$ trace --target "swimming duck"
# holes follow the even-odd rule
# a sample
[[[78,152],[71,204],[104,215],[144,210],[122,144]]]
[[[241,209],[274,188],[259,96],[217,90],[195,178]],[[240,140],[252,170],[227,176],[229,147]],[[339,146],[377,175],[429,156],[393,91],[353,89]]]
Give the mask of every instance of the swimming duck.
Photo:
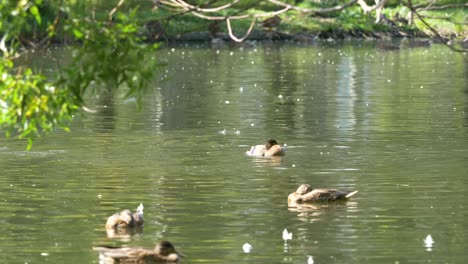
[[[301,184],[295,192],[289,194],[288,199],[288,207],[295,207],[299,204],[311,202],[330,202],[340,200],[345,200],[356,194],[358,191],[349,192],[347,191],[340,191],[333,189],[312,189],[310,185],[306,184]]]
[[[180,259],[182,255],[177,252],[172,244],[168,241],[161,241],[156,244],[155,249],[149,249],[138,247],[117,247],[103,246],[93,247],[93,251],[94,250],[99,252],[100,263],[179,263]]]
[[[267,141],[265,145],[266,147],[266,151],[264,154],[265,157],[278,156],[284,156],[285,154],[285,149],[278,144],[276,140],[272,139],[271,139]]]
[[[120,212],[114,214],[107,219],[106,226],[105,224],[106,229],[114,229],[132,227],[139,227],[143,226],[144,221],[143,216],[143,211],[144,207],[141,203],[138,207],[136,212],[132,214],[130,210],[126,209]]]
[[[268,157],[279,156],[283,156],[287,153],[285,153],[285,149],[278,144],[276,140],[272,139],[271,139],[267,141],[266,141],[264,145],[258,145],[254,146],[248,151],[245,153],[249,156],[262,157],[260,156]]]

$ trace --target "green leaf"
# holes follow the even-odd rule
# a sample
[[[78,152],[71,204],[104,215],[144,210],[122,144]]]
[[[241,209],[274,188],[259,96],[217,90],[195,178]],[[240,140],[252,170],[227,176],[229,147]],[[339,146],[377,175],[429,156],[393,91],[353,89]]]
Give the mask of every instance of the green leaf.
[[[73,29],[73,33],[75,36],[75,37],[79,39],[83,37],[84,35],[82,32],[77,30],[78,29]]]
[[[41,16],[37,7],[38,6],[33,6],[29,8],[29,12],[33,15],[38,24],[41,24]]]

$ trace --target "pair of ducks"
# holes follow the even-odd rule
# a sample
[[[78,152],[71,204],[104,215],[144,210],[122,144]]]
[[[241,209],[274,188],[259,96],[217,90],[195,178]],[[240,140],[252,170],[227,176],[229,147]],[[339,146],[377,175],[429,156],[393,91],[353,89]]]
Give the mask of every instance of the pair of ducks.
[[[149,249],[136,247],[112,247],[106,246],[94,247],[94,250],[99,252],[101,260],[105,263],[113,263],[117,262],[124,263],[128,262],[135,263],[179,263],[181,255],[176,251],[174,246],[168,241],[159,241],[153,250]],[[312,189],[310,185],[306,184],[301,184],[296,191],[288,195],[288,207],[299,207],[303,204],[318,202],[331,202],[341,200],[346,200],[355,195],[358,191],[349,192],[332,189]],[[116,229],[140,227],[144,224],[143,213],[143,206],[141,203],[136,212],[132,214],[128,209],[124,210],[109,217],[106,223],[106,230],[111,229]]]
[[[357,191],[350,192],[344,191],[340,191],[332,189],[312,189],[310,185],[306,184],[301,184],[295,192],[291,193],[288,197],[288,207],[298,207],[298,205],[303,204],[317,202],[330,202],[340,200],[345,200],[349,198],[357,193]],[[257,145],[252,147],[246,154],[250,156],[261,157],[285,156],[285,148],[281,147],[274,138],[266,141],[264,145]]]
[[[121,247],[101,246],[92,248],[99,253],[100,263],[179,263],[181,254],[176,251],[174,246],[168,241],[163,240],[157,243],[154,249],[149,249],[138,247]],[[134,214],[127,209],[112,215],[108,218],[105,226],[107,234],[115,232],[117,233],[129,231],[131,229],[140,228],[144,225],[143,211],[144,207],[141,203]]]

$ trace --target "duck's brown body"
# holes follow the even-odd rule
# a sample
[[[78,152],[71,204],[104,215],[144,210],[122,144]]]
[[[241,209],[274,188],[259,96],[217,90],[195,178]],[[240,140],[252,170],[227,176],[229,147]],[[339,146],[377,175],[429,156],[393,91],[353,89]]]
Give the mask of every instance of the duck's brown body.
[[[267,149],[264,154],[265,157],[282,156],[286,155],[284,150],[281,146],[276,144],[269,147],[269,149],[267,146]]]
[[[351,192],[345,191],[341,191],[333,189],[313,189],[307,184],[301,184],[295,192],[291,193],[288,197],[288,207],[294,207],[298,205],[303,203],[322,202],[330,202],[340,200],[344,200],[349,198],[358,192],[356,191]]]
[[[279,26],[282,20],[279,16],[274,16],[262,21],[262,26],[269,29]]]
[[[179,255],[176,251],[174,247],[170,242],[166,241],[160,241],[153,250],[139,247],[111,247],[105,246],[93,247],[94,250],[99,252],[100,256],[100,263],[169,263],[179,263],[180,259]]]
[[[246,154],[250,156],[261,157],[266,157],[283,156],[286,154],[285,149],[278,144],[276,140],[272,139],[266,141],[264,145],[258,145],[254,147],[251,148],[251,150],[246,152]]]
[[[130,210],[126,209],[120,212],[114,214],[108,218],[105,227],[107,229],[128,228],[139,227],[143,226],[144,222],[143,215],[143,206],[141,205],[133,215]]]

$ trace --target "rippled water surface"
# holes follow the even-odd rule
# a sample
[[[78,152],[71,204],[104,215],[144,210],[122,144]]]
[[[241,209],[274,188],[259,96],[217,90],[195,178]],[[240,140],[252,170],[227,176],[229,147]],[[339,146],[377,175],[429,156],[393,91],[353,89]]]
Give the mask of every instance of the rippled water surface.
[[[158,77],[144,98],[142,111],[137,111],[136,100],[117,94],[102,94],[90,101],[89,107],[98,110],[97,114],[81,113],[74,118],[71,133],[59,131],[37,140],[31,151],[24,151],[26,142],[0,139],[0,205],[2,209],[0,249],[4,263],[98,263],[98,256],[91,248],[97,245],[123,245],[153,247],[155,241],[169,239],[186,257],[183,263],[306,263],[310,255],[315,263],[465,263],[468,258],[466,212],[468,141],[468,57],[437,45],[427,48],[408,48],[403,44],[400,50],[384,50],[374,43],[341,43],[300,44],[261,44],[244,47],[196,47],[178,46],[161,49],[155,56],[167,65],[158,69]],[[286,198],[300,183],[346,190],[360,190],[348,203],[319,204],[302,211],[288,209]],[[124,208],[135,209],[141,201],[145,206],[145,225],[143,230],[131,236],[107,237],[104,226],[107,217]],[[245,150],[271,137],[287,145],[287,155],[281,159],[257,159],[244,156]],[[294,234],[286,243],[281,239],[284,227]],[[242,245],[247,242],[254,247],[249,254],[243,252]],[[434,244],[423,242],[429,234]]]

